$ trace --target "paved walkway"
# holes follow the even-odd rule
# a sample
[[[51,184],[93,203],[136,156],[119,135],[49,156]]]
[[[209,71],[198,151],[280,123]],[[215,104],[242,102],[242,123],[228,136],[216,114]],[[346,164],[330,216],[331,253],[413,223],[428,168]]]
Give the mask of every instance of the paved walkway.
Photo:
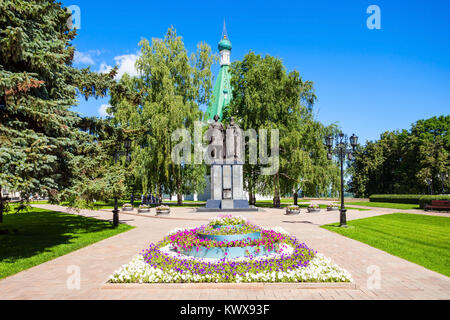
[[[128,288],[107,286],[105,283],[111,274],[152,242],[157,242],[170,230],[177,227],[192,227],[206,223],[215,213],[197,213],[188,208],[173,208],[169,217],[143,216],[121,213],[120,221],[137,227],[136,228],[21,272],[0,281],[0,299],[190,299],[361,299],[450,299],[450,278],[372,247],[321,228],[320,225],[336,222],[340,219],[338,212],[303,213],[296,216],[286,216],[281,209],[265,209],[261,212],[238,213],[260,226],[281,226],[311,247],[329,257],[352,274],[355,282],[354,288],[318,288],[300,289],[290,286],[271,288],[240,289],[236,288],[200,287],[196,289],[180,289],[172,287],[157,288],[147,286]],[[403,210],[373,208],[369,211],[348,210],[348,220],[385,214],[395,212],[410,212]],[[112,220],[112,212],[82,210],[77,214],[102,219]],[[73,268],[80,270],[81,285],[79,289],[69,289],[68,285],[73,277]],[[41,208],[69,212],[67,208],[49,205],[33,205]],[[379,287],[371,285],[377,274],[379,270]]]

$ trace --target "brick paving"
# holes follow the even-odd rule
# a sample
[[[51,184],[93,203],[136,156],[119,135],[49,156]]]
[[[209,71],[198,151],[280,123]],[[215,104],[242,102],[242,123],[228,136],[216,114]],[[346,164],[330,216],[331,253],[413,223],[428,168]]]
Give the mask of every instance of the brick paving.
[[[153,209],[150,215],[143,215],[120,213],[120,221],[137,227],[136,228],[21,272],[0,281],[0,299],[161,299],[166,300],[189,299],[263,299],[270,300],[303,299],[337,299],[450,299],[450,278],[362,243],[321,228],[320,225],[339,221],[339,212],[328,212],[322,209],[320,213],[305,213],[304,209],[300,215],[286,217],[282,209],[265,209],[259,212],[244,212],[235,214],[247,217],[253,222],[262,226],[281,226],[311,247],[329,257],[352,274],[355,286],[348,288],[307,288],[287,286],[263,286],[254,288],[222,287],[212,284],[202,288],[184,288],[153,286],[146,285],[128,288],[121,285],[114,287],[105,284],[110,275],[151,243],[159,241],[170,230],[177,227],[193,227],[206,223],[215,213],[198,213],[189,208],[173,208],[169,217],[156,217]],[[87,216],[99,219],[112,220],[111,210],[82,210],[75,212],[61,206],[45,205],[33,205],[37,207]],[[397,212],[422,213],[417,210],[403,210],[379,208],[372,208],[368,211],[348,210],[347,219],[349,220]],[[70,266],[79,266],[81,280],[80,288],[70,289],[67,284],[71,279]],[[371,286],[375,271],[379,271],[380,278],[379,286]],[[428,213],[432,215],[446,215],[438,213]],[[313,201],[317,203],[326,203],[326,201]]]

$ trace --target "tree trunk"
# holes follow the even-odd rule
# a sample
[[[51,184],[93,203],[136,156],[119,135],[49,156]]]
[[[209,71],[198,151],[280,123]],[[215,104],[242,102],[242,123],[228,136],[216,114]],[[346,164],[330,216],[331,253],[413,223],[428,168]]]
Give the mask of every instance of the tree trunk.
[[[279,192],[279,188],[278,184],[279,180],[278,172],[274,177],[274,191],[273,204],[273,208],[280,208],[281,204]]]
[[[251,205],[255,205],[254,198],[253,190],[251,188],[249,191],[249,204]]]
[[[162,189],[160,184],[158,187],[158,204],[162,204]]]
[[[182,206],[183,202],[182,198],[181,183],[181,179],[177,179],[177,205]]]
[[[297,189],[294,193],[293,199],[294,201],[294,205],[298,205],[298,191]]]
[[[0,223],[3,223],[3,217],[4,205],[2,191],[1,186],[0,189]]]

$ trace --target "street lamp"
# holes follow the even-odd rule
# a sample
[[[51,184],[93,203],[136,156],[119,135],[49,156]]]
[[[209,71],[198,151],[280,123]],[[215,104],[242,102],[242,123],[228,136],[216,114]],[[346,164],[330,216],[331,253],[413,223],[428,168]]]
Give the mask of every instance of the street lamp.
[[[114,198],[114,208],[112,212],[113,212],[113,226],[116,227],[119,225],[119,219],[118,200],[116,195]],[[131,145],[131,140],[127,137],[124,142],[124,146],[126,150],[126,162],[127,162],[131,161],[129,152]],[[116,164],[120,156],[120,152],[116,152],[118,153],[115,153],[114,158]]]
[[[439,178],[441,181],[442,185],[442,189],[441,194],[444,194],[445,192],[445,187],[444,182],[447,181],[448,177],[448,174],[444,172],[440,172],[442,173],[439,173]]]
[[[430,194],[433,195],[432,182],[433,182],[432,179],[428,178],[425,178],[424,181],[428,186],[430,190]]]
[[[347,136],[340,132],[336,137],[336,144],[334,150],[333,147],[334,138],[331,136],[325,137],[325,144],[328,149],[327,158],[329,160],[331,160],[333,154],[339,157],[340,164],[341,184],[340,188],[341,198],[340,221],[340,227],[346,227],[346,211],[344,203],[344,187],[343,168],[343,164],[345,159],[345,155],[348,155],[348,160],[353,160],[353,154],[357,145],[358,137],[354,134],[350,137],[350,141],[351,149],[348,148],[348,142]]]

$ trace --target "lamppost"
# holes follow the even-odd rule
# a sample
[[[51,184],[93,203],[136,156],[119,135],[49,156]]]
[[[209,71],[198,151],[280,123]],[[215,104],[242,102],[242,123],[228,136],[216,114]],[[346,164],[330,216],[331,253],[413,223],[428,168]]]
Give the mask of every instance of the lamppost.
[[[340,221],[340,227],[346,227],[346,211],[344,203],[344,188],[343,165],[344,161],[347,154],[349,160],[353,160],[353,154],[357,145],[358,138],[354,133],[350,138],[350,144],[353,148],[349,150],[348,145],[347,136],[341,133],[336,136],[336,144],[334,149],[332,149],[334,140],[334,136],[329,136],[325,138],[325,143],[328,149],[327,156],[328,160],[332,160],[332,155],[337,155],[340,162],[340,167],[341,183],[340,190],[341,198]]]
[[[112,212],[113,212],[113,226],[116,227],[119,225],[119,219],[118,200],[116,195],[114,198],[114,208]],[[124,146],[126,150],[126,162],[130,162],[130,157],[129,152],[131,145],[131,140],[127,137],[124,142]],[[120,155],[120,152],[117,152],[114,156],[114,161],[116,164]]]
[[[448,178],[448,174],[444,172],[440,172],[442,173],[439,173],[439,178],[441,181],[442,185],[442,189],[441,194],[444,194],[445,192],[445,187],[444,183]]]
[[[424,181],[428,186],[430,191],[430,195],[433,195],[432,183],[432,179],[429,178],[425,178]]]

